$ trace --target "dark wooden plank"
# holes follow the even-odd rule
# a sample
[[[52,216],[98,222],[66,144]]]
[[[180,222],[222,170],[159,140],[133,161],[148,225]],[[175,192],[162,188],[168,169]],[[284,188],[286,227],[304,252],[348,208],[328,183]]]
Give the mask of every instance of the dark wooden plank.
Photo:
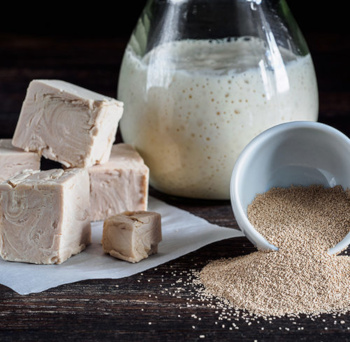
[[[243,237],[212,244],[179,259],[153,269],[131,277],[118,280],[91,280],[63,286],[40,293],[23,297],[15,294],[5,288],[0,288],[1,294],[0,306],[1,324],[0,337],[2,341],[42,341],[46,339],[53,341],[65,339],[72,341],[85,341],[110,340],[114,338],[137,341],[154,339],[159,341],[200,340],[203,334],[207,340],[225,340],[260,341],[279,340],[288,341],[296,338],[301,341],[330,341],[336,337],[346,342],[349,333],[347,329],[350,324],[350,317],[343,315],[334,318],[330,315],[323,315],[319,318],[311,319],[303,317],[293,320],[285,317],[271,321],[255,320],[248,324],[244,318],[239,321],[222,318],[230,312],[224,312],[218,307],[209,307],[193,295],[194,288],[191,284],[185,285],[186,273],[191,269],[200,270],[209,259],[237,255],[251,252],[253,249]]]

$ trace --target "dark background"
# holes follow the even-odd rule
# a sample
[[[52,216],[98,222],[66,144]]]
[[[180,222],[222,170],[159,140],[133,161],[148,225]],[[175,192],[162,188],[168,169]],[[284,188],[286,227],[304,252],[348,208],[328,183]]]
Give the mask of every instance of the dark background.
[[[146,2],[145,0],[111,2],[99,1],[78,6],[75,2],[26,2],[23,6],[15,2],[3,5],[0,26],[0,137],[12,137],[28,84],[33,78],[59,78],[115,98],[116,95],[118,76],[124,48]],[[350,59],[349,42],[349,27],[348,11],[344,6],[344,2],[334,2],[288,1],[289,6],[305,37],[314,60],[319,85],[320,99],[320,121],[326,121],[350,135],[347,122],[350,104],[343,92],[349,93],[349,85],[350,75],[348,65]],[[334,103],[338,104],[336,109]]]
[[[104,1],[92,2],[93,5],[73,5],[77,2],[63,1],[56,3],[27,2],[21,5],[8,3],[4,5],[0,27],[1,31],[45,35],[58,34],[82,36],[110,36],[115,37],[129,35],[147,0],[112,1]],[[316,1],[290,0],[288,4],[301,29],[305,32],[317,31],[330,32],[349,31],[348,9],[343,1]]]

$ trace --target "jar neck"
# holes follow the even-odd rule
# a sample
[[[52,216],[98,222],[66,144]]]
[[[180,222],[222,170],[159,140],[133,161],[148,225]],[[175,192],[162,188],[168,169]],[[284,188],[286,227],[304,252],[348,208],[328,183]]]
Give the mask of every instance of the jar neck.
[[[303,54],[308,51],[298,26],[293,17],[285,0],[169,0],[148,0],[143,13],[141,22],[148,38],[144,49],[145,53],[160,44],[182,39],[219,39],[240,37],[244,36],[251,37],[265,38],[269,35],[275,35],[280,43],[286,46],[295,45],[295,50],[299,50]]]

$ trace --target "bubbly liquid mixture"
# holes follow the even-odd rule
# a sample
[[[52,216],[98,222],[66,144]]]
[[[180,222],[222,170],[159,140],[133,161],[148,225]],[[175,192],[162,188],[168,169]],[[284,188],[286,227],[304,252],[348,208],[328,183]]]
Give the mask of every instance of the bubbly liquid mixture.
[[[235,162],[241,151],[250,140],[266,129],[284,122],[300,120],[317,121],[318,109],[318,97],[315,73],[310,55],[298,57],[288,52],[281,54],[277,51],[264,55],[260,41],[253,39],[238,39],[217,41],[181,41],[163,45],[151,51],[141,59],[133,53],[131,48],[127,49],[120,74],[118,98],[124,102],[124,113],[120,124],[122,136],[125,142],[133,145],[140,153],[150,169],[150,183],[157,189],[173,195],[209,199],[229,199],[231,173]]]

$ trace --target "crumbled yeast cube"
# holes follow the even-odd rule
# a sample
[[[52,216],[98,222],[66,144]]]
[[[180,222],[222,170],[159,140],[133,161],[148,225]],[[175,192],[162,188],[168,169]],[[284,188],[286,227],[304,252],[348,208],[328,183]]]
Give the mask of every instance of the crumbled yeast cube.
[[[158,244],[162,241],[161,220],[161,215],[155,212],[140,211],[136,212],[126,212],[110,217],[104,221],[102,243],[104,252],[109,254],[114,257],[120,259],[133,263],[139,262],[149,256],[158,252]]]
[[[109,217],[125,211],[143,211],[147,210],[148,200],[149,172],[148,168],[139,154],[131,145],[121,143],[113,145],[111,155],[109,161],[105,164],[93,166],[89,168],[90,182],[90,199],[91,207],[90,216],[92,221],[103,220]]]
[[[86,169],[72,169],[65,171],[61,169],[54,169],[45,171],[26,170],[14,177],[0,184],[0,255],[4,260],[40,264],[60,264],[72,256],[82,251],[91,241],[91,227],[89,215],[89,177]]]
[[[12,177],[26,169],[39,170],[40,168],[40,157],[38,153],[32,152],[26,152],[12,145],[11,139],[0,139],[0,182]]]
[[[58,162],[67,167],[87,167],[108,161],[120,119],[123,112],[123,103],[112,98],[104,96],[81,87],[59,80],[33,80],[29,85],[12,141],[13,145],[28,151],[35,151],[47,158]]]

